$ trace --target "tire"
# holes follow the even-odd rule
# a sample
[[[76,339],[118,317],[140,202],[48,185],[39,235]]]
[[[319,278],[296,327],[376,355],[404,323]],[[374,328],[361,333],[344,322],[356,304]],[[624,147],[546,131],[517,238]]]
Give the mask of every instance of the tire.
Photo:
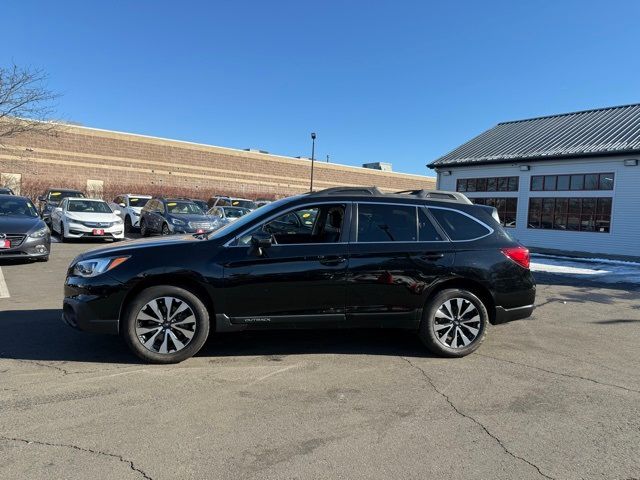
[[[124,225],[124,230],[125,234],[127,234],[131,232],[133,228],[132,229],[132,224],[131,219],[129,215],[127,215],[125,216]]]
[[[146,221],[143,219],[141,219],[140,224],[140,228],[142,237],[149,237],[150,233],[147,228]]]
[[[169,228],[168,224],[164,223],[162,227],[161,233],[163,236],[166,235],[170,235],[171,233],[170,229]]]
[[[64,231],[64,225],[62,221],[60,221],[59,224],[59,239],[61,243],[64,243],[68,241],[68,239],[66,239]]]
[[[447,289],[435,295],[426,306],[419,330],[419,337],[430,352],[441,356],[452,357],[463,357],[473,352],[478,348],[485,338],[489,316],[486,308],[482,301],[473,293],[464,289]],[[458,312],[461,307],[463,315],[459,316]]]
[[[209,313],[201,300],[191,292],[182,288],[168,285],[161,285],[148,288],[142,291],[127,304],[122,320],[121,334],[126,344],[133,353],[143,360],[150,363],[165,364],[178,363],[193,356],[201,349],[208,337],[210,328]],[[160,300],[161,304],[156,302],[163,297],[170,297],[168,311],[179,314],[175,317],[181,326],[169,327],[170,333],[162,326],[166,324],[167,317],[163,315],[162,305],[166,305],[165,300]],[[188,310],[181,311],[183,304],[187,305]],[[156,314],[150,305],[154,305],[156,310],[160,315]],[[183,346],[174,342],[174,336]],[[193,332],[191,339],[187,336]],[[175,321],[170,325],[176,325]]]

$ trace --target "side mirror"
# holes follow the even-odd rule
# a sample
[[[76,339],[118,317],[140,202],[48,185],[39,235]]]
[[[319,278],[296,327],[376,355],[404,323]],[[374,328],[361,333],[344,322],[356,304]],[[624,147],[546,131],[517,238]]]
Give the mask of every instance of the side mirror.
[[[251,252],[259,256],[264,256],[264,250],[272,246],[272,236],[268,234],[260,233],[255,233],[251,238]]]
[[[118,216],[121,215],[121,211],[119,210],[114,210],[113,213]]]
[[[57,212],[62,212],[62,208],[60,207],[56,207],[54,210]]]
[[[46,200],[45,196],[41,195],[37,197],[37,200],[41,202],[45,202]]]
[[[127,207],[126,206],[125,203],[119,203],[118,205],[123,208]]]

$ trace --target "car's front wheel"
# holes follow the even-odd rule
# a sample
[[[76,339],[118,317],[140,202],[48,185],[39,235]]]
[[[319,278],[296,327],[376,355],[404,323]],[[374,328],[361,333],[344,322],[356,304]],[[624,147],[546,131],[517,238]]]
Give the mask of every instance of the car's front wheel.
[[[143,218],[140,222],[140,226],[141,232],[142,237],[148,237],[150,233],[148,229],[146,221]]]
[[[132,223],[131,219],[129,215],[128,214],[125,218],[124,223],[124,231],[126,235],[132,231]]]
[[[67,240],[65,236],[64,224],[61,220],[59,223],[59,239],[61,243],[63,243]]]
[[[473,292],[463,289],[447,289],[435,295],[426,307],[419,331],[420,339],[431,352],[439,355],[451,357],[460,357],[470,354],[478,348],[484,339],[488,323],[488,312],[482,301]]]
[[[161,230],[161,234],[164,235],[168,235],[171,233],[169,228],[168,224],[164,223]]]
[[[140,358],[151,363],[167,364],[180,362],[196,354],[204,344],[209,334],[209,314],[205,305],[197,296],[185,289],[168,285],[161,285],[148,288],[140,292],[128,305],[122,320],[121,332],[126,344]]]

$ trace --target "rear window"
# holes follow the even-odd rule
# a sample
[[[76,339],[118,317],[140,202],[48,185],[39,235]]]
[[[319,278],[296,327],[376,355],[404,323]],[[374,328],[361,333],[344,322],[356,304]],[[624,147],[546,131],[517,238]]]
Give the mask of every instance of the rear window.
[[[389,205],[383,204],[359,204],[358,209],[358,231],[357,242],[364,242],[414,241],[417,241],[417,230],[416,207],[412,206]]]
[[[430,208],[429,210],[443,229],[452,240],[470,240],[479,238],[485,236],[490,233],[489,229],[469,216],[455,210],[435,208]]]

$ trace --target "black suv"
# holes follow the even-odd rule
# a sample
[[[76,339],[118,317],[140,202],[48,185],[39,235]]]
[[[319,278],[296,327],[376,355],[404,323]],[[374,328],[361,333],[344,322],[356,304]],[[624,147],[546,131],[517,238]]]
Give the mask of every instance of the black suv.
[[[167,235],[174,233],[203,233],[216,228],[218,220],[205,214],[199,206],[190,199],[178,198],[173,199],[160,197],[162,198],[153,198],[147,202],[141,211],[140,220],[140,227],[142,236],[146,237],[154,233],[158,234]]]
[[[336,188],[283,199],[265,206],[212,233],[140,241],[84,253],[71,262],[66,278],[63,318],[70,326],[93,332],[120,334],[133,352],[148,362],[177,363],[197,353],[211,332],[229,332],[247,329],[321,327],[389,327],[415,330],[431,352],[456,358],[473,352],[483,340],[488,324],[528,317],[534,308],[535,284],[529,269],[529,251],[511,238],[499,224],[491,207],[473,205],[462,193],[427,191],[384,194],[375,188]]]

